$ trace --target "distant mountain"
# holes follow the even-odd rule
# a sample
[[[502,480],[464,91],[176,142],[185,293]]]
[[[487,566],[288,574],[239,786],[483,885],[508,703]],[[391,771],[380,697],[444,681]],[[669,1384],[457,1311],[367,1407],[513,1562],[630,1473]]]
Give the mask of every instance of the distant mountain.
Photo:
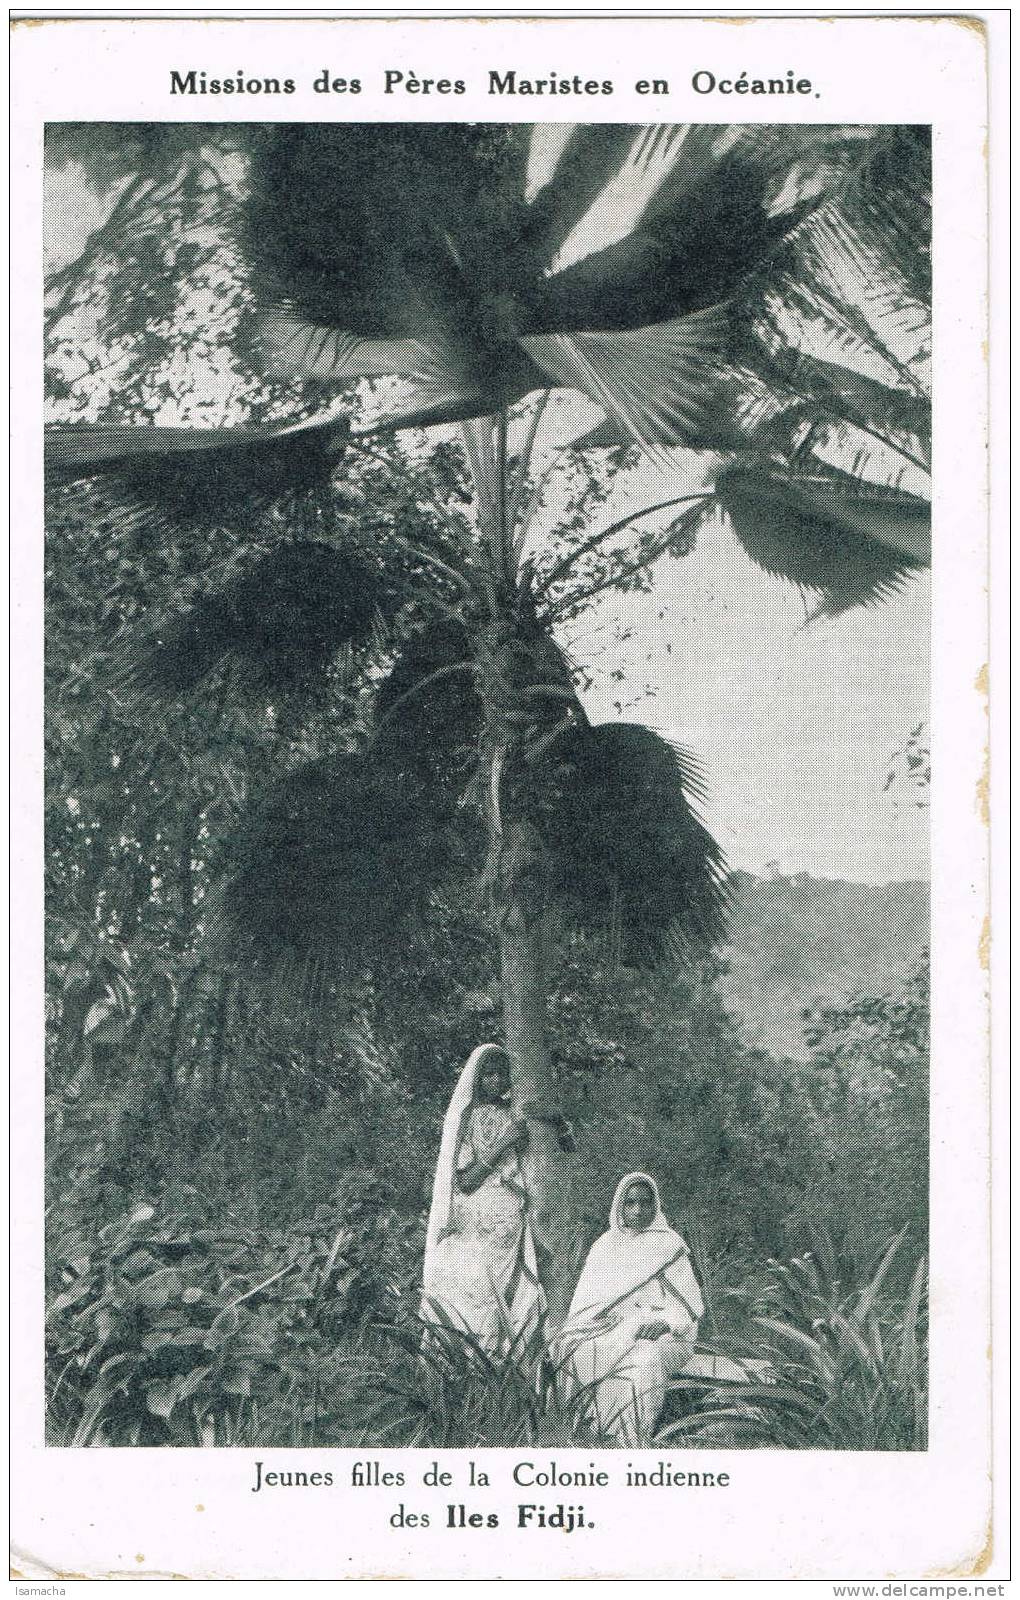
[[[930,938],[929,884],[910,881],[875,885],[815,878],[806,873],[760,878],[745,872],[735,872],[727,948],[722,952],[731,969],[721,981],[723,996],[747,1044],[802,1060],[808,1055],[801,1032],[801,1012],[817,1002],[840,999],[855,991],[883,993],[893,990],[916,963]]]

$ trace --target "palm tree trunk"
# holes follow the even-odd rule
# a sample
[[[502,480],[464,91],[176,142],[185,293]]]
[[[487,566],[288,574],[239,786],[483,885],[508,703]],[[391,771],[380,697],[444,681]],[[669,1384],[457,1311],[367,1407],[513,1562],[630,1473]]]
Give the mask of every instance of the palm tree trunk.
[[[535,708],[524,696],[542,676],[533,634],[523,630],[510,510],[506,411],[489,423],[465,430],[465,443],[474,474],[478,507],[480,591],[486,595],[488,616],[475,645],[480,667],[478,686],[484,704],[490,756],[487,808],[489,836],[489,877],[499,943],[505,1044],[510,1058],[514,1109],[528,1121],[529,1137],[524,1164],[540,1276],[553,1330],[563,1321],[573,1286],[570,1246],[574,1236],[569,1175],[555,1124],[546,1118],[558,1108],[558,1095],[545,1035],[548,995],[545,940],[548,873],[545,847],[539,833],[522,817],[506,779],[519,753],[522,708]],[[518,467],[522,484],[534,438],[533,429]]]
[[[558,1095],[545,1032],[548,989],[545,955],[545,914],[536,893],[542,876],[533,841],[524,829],[509,828],[501,850],[500,878],[505,888],[500,898],[499,937],[505,1042],[511,1063],[513,1097],[517,1114],[527,1117],[529,1136],[524,1165],[540,1278],[547,1297],[550,1326],[555,1331],[565,1316],[573,1286],[571,1275],[572,1211],[569,1174],[556,1127],[545,1117],[558,1106]]]
[[[547,1109],[555,1103],[550,1059],[544,1035],[546,996],[541,927],[524,925],[519,906],[511,905],[500,936],[501,972],[505,1041],[512,1061],[515,1104],[519,1112],[532,1105]],[[570,1280],[571,1207],[565,1163],[553,1124],[531,1117],[524,1163],[540,1277],[546,1294],[551,1332],[557,1329],[565,1317],[573,1285]]]

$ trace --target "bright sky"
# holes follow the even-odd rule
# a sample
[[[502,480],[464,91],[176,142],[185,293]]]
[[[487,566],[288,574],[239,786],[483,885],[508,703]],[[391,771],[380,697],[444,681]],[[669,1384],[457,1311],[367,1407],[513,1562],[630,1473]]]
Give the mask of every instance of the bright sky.
[[[587,615],[562,630],[562,642],[597,681],[583,699],[593,721],[636,720],[693,749],[705,767],[710,795],[702,815],[733,866],[757,872],[774,861],[782,872],[874,882],[930,877],[927,814],[901,792],[883,790],[893,752],[901,750],[911,727],[928,719],[930,577],[921,573],[884,604],[805,625],[805,603],[796,587],[766,575],[749,559],[724,521],[712,517],[699,530],[696,550],[684,559],[659,561],[652,594],[605,594]],[[631,510],[700,488],[713,458],[676,451],[674,472],[646,464],[621,477],[599,519],[604,527]],[[550,409],[550,430],[555,440],[575,437],[597,421],[600,413],[578,398],[557,394]],[[654,531],[675,511],[641,525]],[[618,621],[632,636],[617,645]],[[535,463],[540,470],[552,457],[543,452]]]
[[[929,878],[927,814],[883,791],[890,755],[903,746],[908,729],[928,716],[929,578],[922,575],[883,606],[804,626],[804,608],[797,590],[758,571],[727,528],[713,521],[701,532],[695,552],[682,560],[661,562],[653,595],[609,596],[591,618],[577,624],[590,638],[577,638],[573,652],[583,660],[585,643],[598,648],[597,628],[620,616],[636,630],[621,652],[626,681],[614,684],[603,672],[586,706],[596,721],[619,716],[614,704],[653,689],[622,713],[691,746],[706,766],[710,798],[703,815],[733,866],[758,871],[774,860],[781,870],[870,882]]]

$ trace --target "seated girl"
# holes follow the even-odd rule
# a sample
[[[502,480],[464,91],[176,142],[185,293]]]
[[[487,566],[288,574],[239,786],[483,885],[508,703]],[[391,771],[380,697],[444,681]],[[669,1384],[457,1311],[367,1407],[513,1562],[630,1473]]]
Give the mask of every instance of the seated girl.
[[[632,1173],[618,1184],[610,1215],[610,1227],[590,1249],[565,1323],[552,1348],[566,1395],[585,1390],[584,1411],[588,1422],[621,1445],[640,1446],[650,1442],[670,1380],[681,1373],[692,1356],[704,1307],[686,1244],[663,1217],[656,1183],[644,1173]]]

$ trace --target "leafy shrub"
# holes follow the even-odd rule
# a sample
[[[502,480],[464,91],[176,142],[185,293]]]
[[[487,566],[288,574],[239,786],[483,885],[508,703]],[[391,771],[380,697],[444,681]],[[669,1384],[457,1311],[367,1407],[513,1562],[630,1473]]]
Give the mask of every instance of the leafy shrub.
[[[389,1304],[387,1229],[394,1221],[380,1201],[350,1183],[338,1207],[321,1207],[310,1220],[287,1230],[255,1230],[233,1225],[206,1227],[186,1212],[157,1214],[151,1205],[139,1205],[93,1234],[78,1223],[53,1242],[50,1261],[52,1295],[47,1321],[51,1419],[61,1443],[73,1445],[227,1444],[248,1442],[261,1412],[279,1409],[280,1395],[315,1390],[337,1347],[366,1317]]]
[[[755,1381],[680,1378],[675,1386],[681,1394],[700,1393],[701,1407],[661,1431],[661,1440],[775,1447],[845,1450],[923,1450],[927,1444],[926,1262],[923,1256],[913,1265],[905,1298],[888,1292],[887,1283],[905,1237],[905,1229],[890,1242],[877,1266],[862,1285],[849,1286],[825,1235],[818,1235],[816,1251],[773,1266],[763,1286],[749,1287],[750,1315],[746,1338],[714,1341],[712,1349],[745,1365],[756,1361]]]
[[[649,1170],[659,1179],[665,1212],[687,1237],[692,1228],[703,1232],[705,1254],[732,1256],[729,1273],[784,1248],[792,1202],[804,1190],[814,1170],[815,1157],[796,1067],[743,1047],[719,997],[716,967],[707,961],[695,967],[664,967],[651,974],[622,970],[600,985],[587,983],[570,964],[565,965],[553,1012],[554,1037],[567,1110],[576,1131],[586,1245],[605,1228],[609,1204],[617,1182],[629,1170]]]
[[[805,1036],[813,1056],[803,1074],[814,1126],[815,1166],[797,1209],[801,1233],[809,1218],[823,1218],[856,1276],[862,1274],[881,1246],[907,1219],[923,1249],[927,1231],[928,1165],[929,970],[926,956],[900,990],[882,995],[857,995],[843,1003],[817,1007],[805,1016]],[[892,1265],[893,1279],[904,1289],[910,1272],[901,1256]]]

